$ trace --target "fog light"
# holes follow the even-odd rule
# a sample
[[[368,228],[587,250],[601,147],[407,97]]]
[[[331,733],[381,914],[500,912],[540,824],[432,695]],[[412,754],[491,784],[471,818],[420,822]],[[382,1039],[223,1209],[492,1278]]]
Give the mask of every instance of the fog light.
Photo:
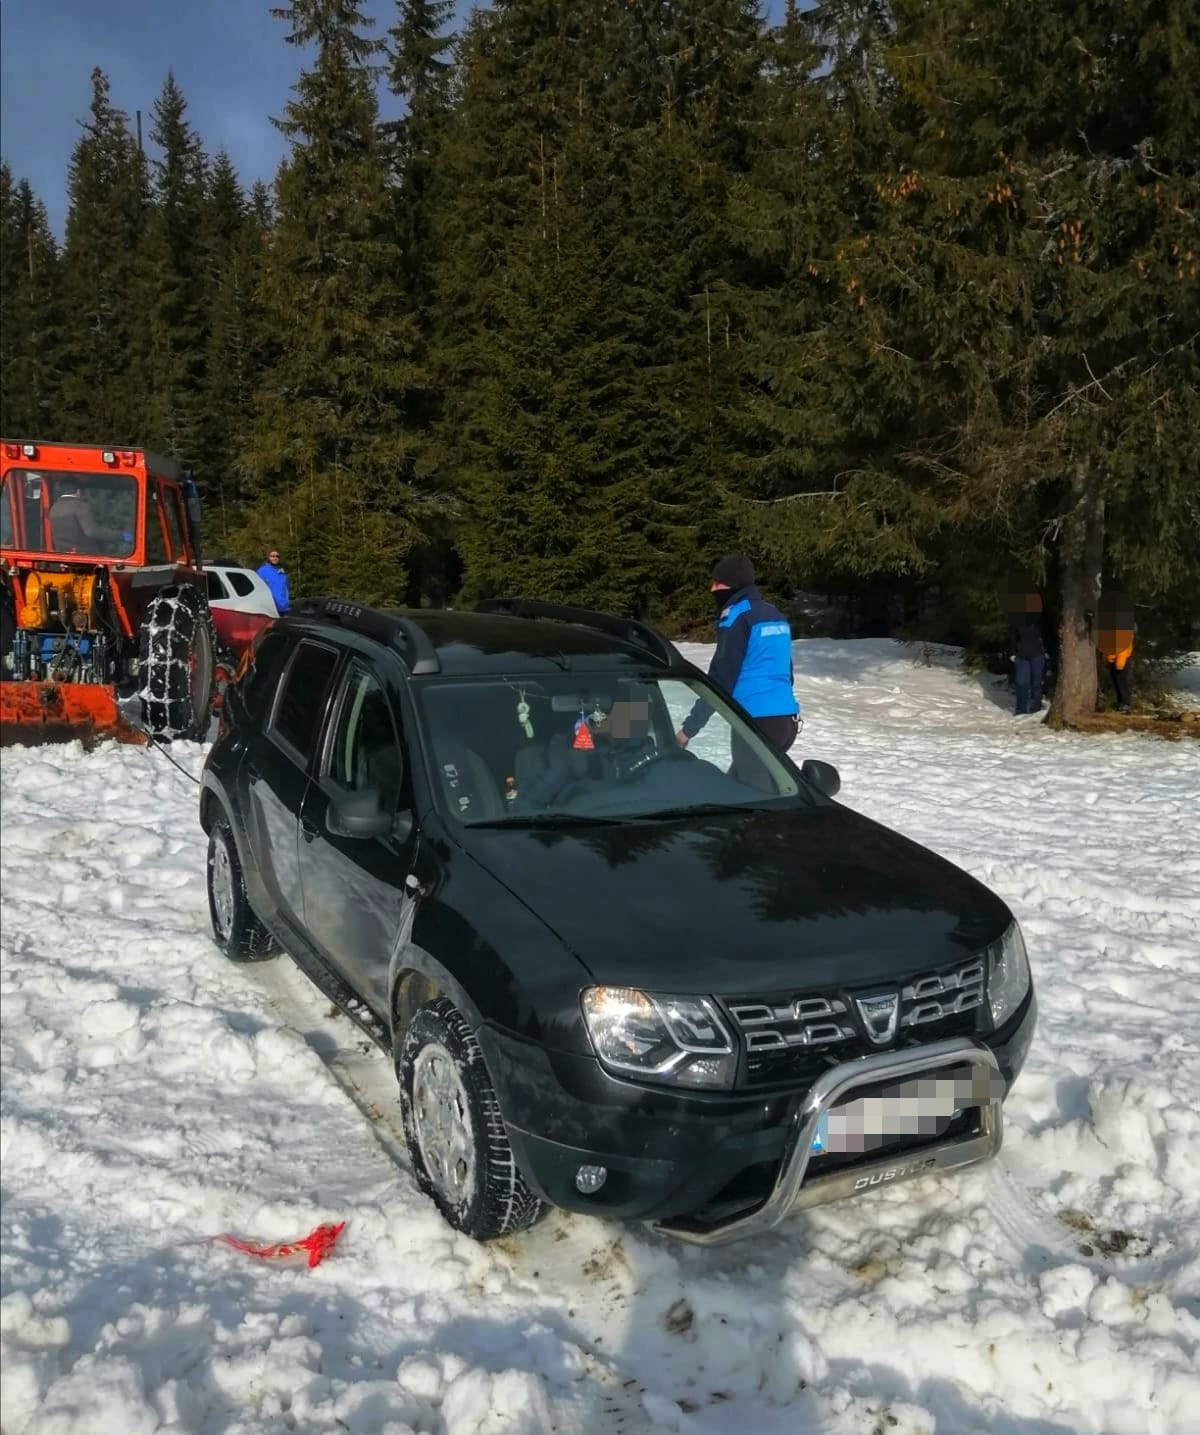
[[[596,1193],[604,1184],[607,1178],[607,1168],[599,1165],[583,1165],[578,1168],[575,1178],[575,1185],[582,1194],[590,1195]]]

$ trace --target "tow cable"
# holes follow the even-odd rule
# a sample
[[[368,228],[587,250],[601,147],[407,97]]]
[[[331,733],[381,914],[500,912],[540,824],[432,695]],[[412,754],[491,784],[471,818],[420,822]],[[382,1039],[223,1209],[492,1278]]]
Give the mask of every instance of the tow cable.
[[[148,748],[159,750],[167,760],[173,766],[186,778],[196,786],[201,786],[200,781],[192,773],[188,772],[152,734],[145,732]]]

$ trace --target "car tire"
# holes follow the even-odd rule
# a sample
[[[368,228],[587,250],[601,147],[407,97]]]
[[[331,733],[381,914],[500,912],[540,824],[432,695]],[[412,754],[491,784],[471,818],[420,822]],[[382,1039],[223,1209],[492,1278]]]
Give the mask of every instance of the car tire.
[[[438,998],[417,1009],[401,1042],[397,1063],[405,1137],[418,1187],[436,1203],[448,1224],[479,1241],[491,1240],[526,1228],[538,1218],[543,1207],[517,1165],[480,1046],[461,1012],[447,998]]]
[[[214,941],[225,956],[235,962],[261,961],[275,955],[277,948],[269,932],[253,911],[246,895],[243,872],[230,825],[223,815],[217,819],[210,832],[207,861],[207,891]]]
[[[139,636],[140,695],[144,726],[157,738],[205,740],[211,722],[215,672],[216,641],[207,601],[191,584],[163,589],[151,602],[142,620]]]

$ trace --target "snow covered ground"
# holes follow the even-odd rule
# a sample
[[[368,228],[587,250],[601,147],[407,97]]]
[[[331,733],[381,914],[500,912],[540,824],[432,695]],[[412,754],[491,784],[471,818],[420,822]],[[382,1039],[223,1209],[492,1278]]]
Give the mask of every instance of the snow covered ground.
[[[1005,695],[934,656],[884,642],[796,644],[797,687],[807,721],[796,750],[839,766],[845,802],[940,850],[1001,892],[1023,922],[1039,986],[1042,1018],[1028,1067],[1007,1107],[1006,1148],[991,1167],[913,1183],[796,1218],[768,1237],[709,1251],[673,1244],[635,1228],[554,1214],[526,1236],[483,1249],[449,1231],[415,1190],[405,1165],[389,1068],[283,959],[252,968],[227,965],[210,943],[195,789],[157,753],[133,748],[5,750],[0,768],[2,1008],[2,1407],[3,1435],[148,1435],[152,1432],[351,1432],[355,1435],[633,1435],[641,1430],[776,1435],[1184,1435],[1200,1425],[1200,745],[1140,738],[1059,736],[1008,715]],[[255,1261],[205,1239],[221,1231],[272,1241],[342,1218],[349,1222],[335,1253],[315,1269]],[[204,749],[182,745],[175,756],[198,774]]]

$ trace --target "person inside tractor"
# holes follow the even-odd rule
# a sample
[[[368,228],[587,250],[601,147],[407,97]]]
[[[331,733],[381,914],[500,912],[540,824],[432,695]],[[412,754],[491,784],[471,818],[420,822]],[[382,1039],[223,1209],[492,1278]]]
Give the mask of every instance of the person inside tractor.
[[[124,488],[129,487],[129,497],[135,501],[133,486],[121,479],[121,489],[113,491],[111,484],[102,484],[102,493],[94,494],[91,489],[82,487],[78,479],[69,475],[55,482],[49,516],[51,550],[57,553],[86,553],[116,557],[127,556],[132,547],[133,504],[120,504],[125,495]],[[118,499],[117,508],[130,507],[130,514],[107,513],[105,517],[119,519],[118,525],[108,526],[97,512],[96,497],[109,500]]]

